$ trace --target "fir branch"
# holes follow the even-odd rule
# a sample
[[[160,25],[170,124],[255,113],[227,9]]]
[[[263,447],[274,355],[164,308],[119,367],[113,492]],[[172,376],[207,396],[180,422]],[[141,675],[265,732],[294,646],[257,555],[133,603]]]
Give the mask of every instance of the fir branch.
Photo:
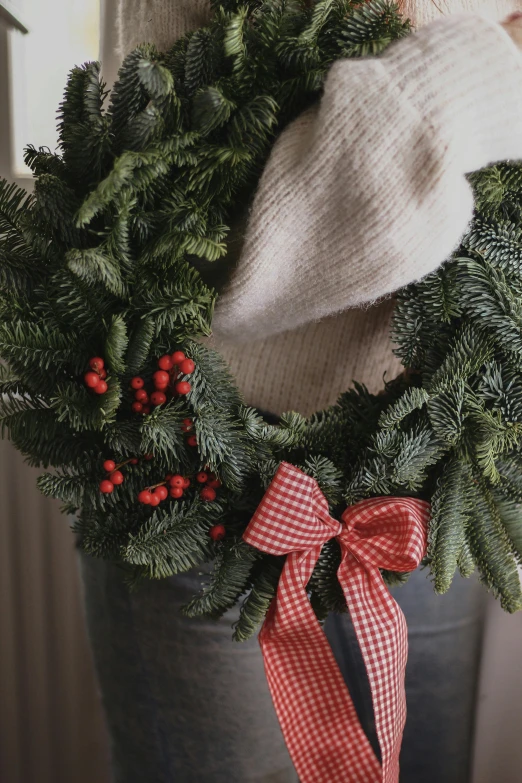
[[[330,612],[346,612],[346,600],[341,586],[337,577],[337,572],[341,562],[341,552],[340,547],[336,540],[332,539],[323,546],[319,559],[316,565],[309,583],[307,589],[311,591],[311,602],[317,617],[320,622],[324,621]]]
[[[123,315],[114,315],[107,333],[104,352],[109,368],[116,373],[121,373],[125,372],[126,367],[124,358],[128,347],[127,326]]]
[[[387,408],[381,415],[379,419],[379,427],[382,429],[390,429],[395,427],[399,424],[411,413],[415,410],[421,409],[429,399],[429,395],[424,388],[411,387],[394,403]]]
[[[138,533],[129,535],[129,541],[122,555],[125,562],[141,566],[150,578],[162,578],[189,570],[211,556],[211,540],[208,534],[209,527],[222,515],[222,509],[218,503],[203,503],[195,501],[189,506],[181,502],[175,504],[168,510],[155,510]]]
[[[153,339],[155,335],[155,324],[153,320],[144,316],[137,323],[134,327],[130,336],[126,358],[126,363],[129,373],[136,374],[140,372],[144,366],[149,356],[152,346]]]
[[[429,399],[428,404],[428,411],[430,423],[437,438],[451,446],[456,445],[461,437],[466,416],[464,409],[465,385],[462,379],[457,379],[454,384]]]
[[[188,340],[183,345],[186,355],[193,359],[196,365],[194,372],[190,375],[191,391],[189,397],[191,404],[196,412],[201,408],[213,408],[220,409],[233,408],[241,404],[242,400],[228,366],[221,356],[214,350],[192,340]]]
[[[45,385],[44,378],[49,379],[49,374],[57,370],[57,366],[68,365],[74,373],[80,373],[87,363],[87,357],[79,352],[76,336],[70,333],[66,335],[57,330],[54,324],[41,321],[37,324],[25,320],[19,319],[10,323],[0,323],[0,354],[21,377],[27,378],[31,373],[35,381],[41,380],[39,384],[40,388]]]
[[[472,480],[469,469],[462,460],[454,457],[446,464],[437,484],[431,503],[431,516],[429,526],[429,538],[427,555],[434,580],[435,590],[439,593],[445,593],[449,588],[461,557],[466,538],[466,529],[470,520],[469,498],[470,492],[469,485]]]
[[[103,395],[94,395],[84,386],[73,383],[63,383],[59,384],[51,401],[51,407],[55,411],[58,422],[64,422],[76,431],[83,430],[101,430],[108,424],[114,421],[121,397],[121,389],[117,379],[108,379],[108,391]]]
[[[276,592],[284,560],[283,558],[276,558],[265,556],[260,560],[256,574],[253,578],[251,590],[241,605],[239,618],[235,626],[233,637],[235,641],[241,642],[246,641],[254,635],[263,621]]]
[[[176,401],[164,406],[159,406],[148,416],[144,420],[141,426],[141,442],[140,449],[142,453],[152,453],[161,458],[167,466],[179,465],[187,466],[187,458],[181,424],[187,412],[182,402]]]
[[[117,260],[105,254],[102,248],[91,248],[87,249],[72,249],[66,255],[67,268],[79,278],[89,283],[101,283],[111,293],[119,297],[125,297],[126,288],[121,277],[121,271]]]
[[[512,551],[512,543],[507,534],[494,496],[479,477],[476,482],[470,484],[471,514],[471,523],[467,529],[467,538],[474,559],[479,566],[481,579],[500,601],[503,608],[510,613],[522,609],[522,596],[519,577]]]
[[[175,269],[171,269],[167,275],[156,275],[136,287],[136,291],[132,302],[134,311],[154,322],[157,338],[164,332],[167,342],[178,342],[181,337],[189,334],[195,336],[209,334],[215,296],[202,281],[195,269],[184,263]]]
[[[143,58],[138,62],[137,71],[138,80],[150,97],[156,99],[165,97],[174,90],[174,81],[171,73],[162,63],[157,60],[147,59]]]
[[[218,618],[234,605],[246,589],[253,564],[259,556],[256,550],[240,540],[229,546],[218,549],[209,585],[205,587],[200,595],[194,597],[181,611],[188,617],[206,616]]]
[[[411,31],[411,26],[408,20],[403,20],[398,14],[398,6],[394,3],[372,0],[372,2],[363,5],[347,18],[341,28],[338,41],[343,57],[360,57],[380,54],[392,41],[405,36]]]
[[[308,475],[312,476],[317,482],[322,492],[325,496],[332,510],[342,501],[343,479],[343,474],[330,459],[319,455],[313,455],[308,457],[300,467]]]
[[[82,503],[85,487],[85,476],[81,475],[59,474],[54,474],[46,473],[38,477],[37,482],[37,486],[43,495],[57,499],[65,503],[69,503],[78,508]]]
[[[208,407],[199,410],[195,427],[199,452],[204,462],[209,465],[212,471],[218,474],[229,488],[234,491],[241,491],[244,487],[247,476],[254,470],[253,450],[248,439],[241,430],[237,418],[213,408]]]

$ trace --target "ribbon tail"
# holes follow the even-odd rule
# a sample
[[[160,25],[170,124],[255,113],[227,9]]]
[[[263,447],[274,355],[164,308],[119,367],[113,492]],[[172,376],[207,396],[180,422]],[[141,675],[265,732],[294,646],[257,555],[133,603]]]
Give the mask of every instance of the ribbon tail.
[[[408,645],[406,622],[402,611],[387,589],[378,568],[363,566],[345,554],[338,573],[365,664],[371,689],[376,728],[382,756],[382,783],[399,783],[399,757],[406,716],[405,675]]]
[[[259,635],[267,679],[286,744],[300,779],[301,783],[380,783],[382,776],[381,767],[360,724],[352,701],[325,635],[317,621],[307,596],[300,572],[304,557],[293,553],[288,556],[281,576],[277,595]]]

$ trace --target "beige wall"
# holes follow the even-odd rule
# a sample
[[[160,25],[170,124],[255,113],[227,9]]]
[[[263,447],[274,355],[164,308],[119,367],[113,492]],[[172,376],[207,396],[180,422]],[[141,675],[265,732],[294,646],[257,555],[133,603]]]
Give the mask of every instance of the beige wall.
[[[41,496],[35,485],[37,471],[28,467],[9,442],[0,442],[0,783],[109,783],[107,743],[86,635],[81,603],[74,541],[67,518],[61,515],[57,503]],[[10,178],[10,140],[6,29],[0,23],[0,175]]]
[[[104,783],[108,780],[107,747],[81,606],[74,540],[66,517],[60,514],[58,504],[40,495],[35,486],[37,472],[26,465],[10,443],[0,441],[0,782],[7,783]]]
[[[522,612],[510,616],[502,611],[498,603],[491,598],[488,606],[479,691],[475,743],[473,783],[520,783],[522,778]]]

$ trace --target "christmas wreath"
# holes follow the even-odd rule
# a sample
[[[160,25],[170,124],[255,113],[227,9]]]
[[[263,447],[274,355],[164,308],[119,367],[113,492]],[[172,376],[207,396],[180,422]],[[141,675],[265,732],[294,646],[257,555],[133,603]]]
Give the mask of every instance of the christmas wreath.
[[[427,557],[436,592],[446,592],[457,569],[466,577],[475,569],[509,612],[522,608],[517,562],[522,556],[522,528],[518,503],[522,500],[522,166],[505,162],[469,176],[477,199],[475,218],[458,251],[434,274],[398,293],[392,332],[406,370],[375,396],[358,384],[341,395],[336,404],[307,418],[290,411],[274,422],[245,404],[222,358],[200,341],[210,334],[215,293],[208,268],[226,264],[228,230],[253,192],[276,135],[319,95],[330,64],[340,58],[375,55],[411,29],[394,5],[378,0],[362,7],[347,0],[250,0],[219,0],[209,25],[182,38],[166,54],[144,44],[126,57],[109,97],[96,62],[72,69],[59,112],[60,152],[29,146],[24,157],[35,175],[32,196],[2,180],[0,187],[0,378],[2,429],[32,465],[53,469],[37,480],[42,493],[61,500],[86,553],[122,564],[130,581],[166,577],[212,560],[214,566],[205,588],[185,607],[186,614],[219,616],[243,597],[235,638],[242,641],[256,631],[275,593],[285,558],[262,553],[245,542],[242,535],[281,462],[290,463],[317,481],[335,519],[347,505],[378,496],[413,497],[431,502]],[[345,605],[336,575],[340,560],[340,544],[334,539],[325,544],[307,589],[318,618]],[[405,578],[391,571],[384,575],[391,582]]]

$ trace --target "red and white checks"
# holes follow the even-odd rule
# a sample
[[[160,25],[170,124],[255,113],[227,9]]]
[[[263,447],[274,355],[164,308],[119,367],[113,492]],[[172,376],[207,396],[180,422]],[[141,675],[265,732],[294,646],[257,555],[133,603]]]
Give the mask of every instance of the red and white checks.
[[[344,511],[341,524],[329,515],[328,504],[316,481],[289,463],[282,462],[244,534],[245,540],[258,549],[276,555],[287,555],[277,592],[259,636],[269,686],[288,749],[302,783],[397,783],[399,774],[398,760],[406,713],[404,675],[407,656],[407,631],[404,616],[383,582],[379,569],[410,571],[418,566],[425,552],[429,504],[418,499],[382,497],[362,501]],[[337,536],[343,553],[338,573],[367,669],[382,760],[382,767],[364,734],[351,699],[326,637],[316,619],[307,596],[306,587],[324,543]]]

